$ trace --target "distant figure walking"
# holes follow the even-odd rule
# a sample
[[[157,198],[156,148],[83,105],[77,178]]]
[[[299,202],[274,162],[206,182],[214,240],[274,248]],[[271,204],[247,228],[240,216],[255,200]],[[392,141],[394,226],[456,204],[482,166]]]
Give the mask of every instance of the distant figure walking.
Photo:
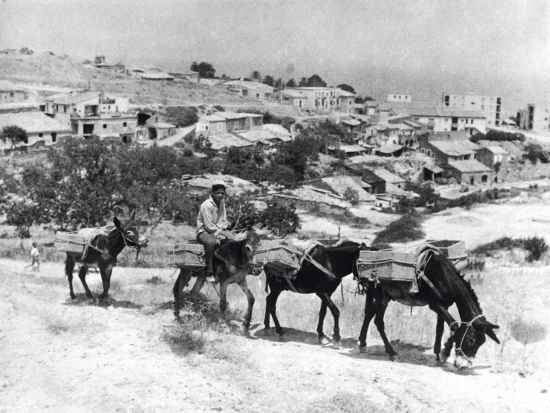
[[[31,264],[26,266],[25,269],[29,268],[30,266],[33,270],[36,263],[36,270],[40,272],[40,254],[37,248],[37,243],[33,241],[32,246],[31,253],[30,253],[32,261]]]

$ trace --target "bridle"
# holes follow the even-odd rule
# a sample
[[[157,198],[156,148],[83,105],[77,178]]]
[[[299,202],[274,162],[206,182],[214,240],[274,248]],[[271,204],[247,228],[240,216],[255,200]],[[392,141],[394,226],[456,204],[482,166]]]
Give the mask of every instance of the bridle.
[[[462,348],[463,342],[467,334],[469,329],[472,328],[473,330],[473,324],[475,320],[481,317],[483,317],[483,314],[479,314],[470,321],[468,322],[459,322],[461,323],[454,321],[454,322],[450,324],[450,328],[452,329],[453,324],[461,325],[465,325],[467,326],[466,330],[463,335],[459,346],[455,348],[456,353],[467,359],[472,364],[472,360],[463,352]],[[454,331],[452,334],[454,335]]]

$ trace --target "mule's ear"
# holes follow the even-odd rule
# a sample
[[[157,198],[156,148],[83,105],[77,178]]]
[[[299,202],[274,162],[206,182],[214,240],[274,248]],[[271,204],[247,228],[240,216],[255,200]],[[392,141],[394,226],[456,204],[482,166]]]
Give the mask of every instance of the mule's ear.
[[[116,228],[121,229],[121,223],[117,217],[115,216],[113,220],[113,222]]]
[[[130,219],[132,220],[130,221],[134,221],[135,216],[136,212],[136,210],[134,210],[132,214]]]
[[[498,344],[500,344],[500,342],[498,338],[492,328],[487,328],[486,331],[486,335],[488,336],[494,341]],[[498,328],[498,326],[495,327]]]

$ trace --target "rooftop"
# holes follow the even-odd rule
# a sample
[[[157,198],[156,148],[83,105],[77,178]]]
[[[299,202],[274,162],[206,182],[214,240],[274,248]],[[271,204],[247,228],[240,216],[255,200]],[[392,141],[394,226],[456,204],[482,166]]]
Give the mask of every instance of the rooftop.
[[[79,103],[97,98],[99,102],[100,92],[96,91],[74,91],[74,92],[58,94],[46,98],[46,101],[51,102],[57,104],[66,105],[70,105]]]
[[[241,137],[236,134],[225,132],[227,133],[219,133],[215,135],[207,137],[210,142],[211,142],[212,146],[211,148],[215,150],[220,150],[225,149],[231,147],[249,147],[255,144]]]
[[[469,173],[478,172],[493,172],[493,170],[485,165],[474,159],[469,159],[471,160],[449,161],[448,165],[456,169],[461,172]]]
[[[406,181],[402,178],[394,174],[383,168],[378,168],[373,171],[378,177],[382,178],[385,182],[390,183],[401,183]]]
[[[15,125],[19,126],[29,133],[43,133],[45,132],[72,133],[72,130],[70,126],[46,115],[41,112],[22,112],[18,113],[10,113],[0,114],[0,130],[6,126],[11,125]]]
[[[450,156],[461,156],[465,155],[474,154],[476,150],[480,148],[480,146],[469,141],[433,141],[429,143],[443,153]]]
[[[418,102],[404,103],[406,102],[392,102],[394,111],[400,114],[406,114],[412,116],[446,117],[475,118],[479,118],[483,119],[487,117],[481,110],[473,110],[463,109],[459,107],[448,107],[441,104]]]

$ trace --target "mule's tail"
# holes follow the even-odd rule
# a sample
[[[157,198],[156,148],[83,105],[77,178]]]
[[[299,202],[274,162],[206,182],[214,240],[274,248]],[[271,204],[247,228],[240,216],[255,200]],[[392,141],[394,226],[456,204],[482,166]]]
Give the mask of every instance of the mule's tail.
[[[179,318],[180,313],[181,299],[181,293],[184,287],[184,286],[179,287],[182,282],[182,271],[180,271],[180,273],[177,278],[173,288],[174,304],[174,314],[176,318]]]

